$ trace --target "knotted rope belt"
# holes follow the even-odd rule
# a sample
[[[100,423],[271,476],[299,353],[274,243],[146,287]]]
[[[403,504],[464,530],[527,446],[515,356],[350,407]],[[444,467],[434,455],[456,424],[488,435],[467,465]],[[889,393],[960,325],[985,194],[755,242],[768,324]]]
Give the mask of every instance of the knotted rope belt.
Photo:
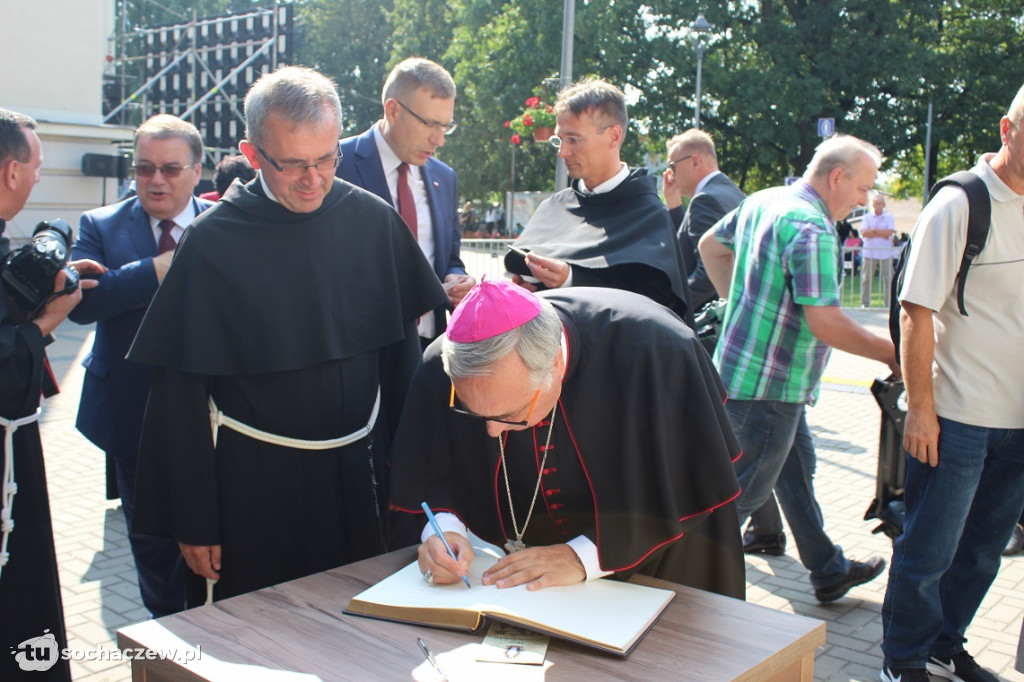
[[[213,397],[209,397],[209,405],[213,442],[216,447],[219,427],[224,426],[256,440],[284,447],[306,450],[327,450],[346,446],[356,442],[370,435],[378,415],[380,404],[380,389],[378,385],[376,397],[367,425],[345,436],[337,438],[319,441],[299,439],[266,432],[243,423],[226,415],[218,409]]]
[[[210,414],[213,444],[217,445],[219,428],[223,426],[256,440],[283,447],[306,450],[325,450],[348,446],[369,436],[375,424],[379,412],[381,396],[378,385],[375,401],[367,425],[347,435],[332,439],[317,441],[293,438],[263,431],[232,418],[220,411],[211,395],[208,402]],[[207,579],[207,595],[206,604],[213,603],[213,587],[217,580]],[[6,534],[3,540],[6,547]]]
[[[2,484],[2,508],[0,508],[0,532],[2,536],[0,543],[0,572],[8,562],[11,556],[7,549],[10,534],[14,527],[14,521],[12,517],[13,499],[17,491],[17,485],[14,478],[14,447],[13,436],[19,427],[35,422],[39,419],[40,411],[38,407],[33,414],[13,420],[0,417],[0,425],[5,429],[4,444],[4,468]]]

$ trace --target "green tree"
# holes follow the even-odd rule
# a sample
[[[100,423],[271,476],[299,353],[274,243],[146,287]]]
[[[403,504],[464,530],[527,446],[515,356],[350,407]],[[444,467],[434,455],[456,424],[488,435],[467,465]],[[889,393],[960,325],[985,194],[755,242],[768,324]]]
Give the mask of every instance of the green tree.
[[[391,55],[393,30],[388,19],[394,3],[390,0],[310,0],[297,6],[301,39],[297,40],[299,62],[316,68],[336,80],[342,101],[344,129],[348,135],[360,133],[381,117],[382,108],[380,97],[381,89],[388,72]]]

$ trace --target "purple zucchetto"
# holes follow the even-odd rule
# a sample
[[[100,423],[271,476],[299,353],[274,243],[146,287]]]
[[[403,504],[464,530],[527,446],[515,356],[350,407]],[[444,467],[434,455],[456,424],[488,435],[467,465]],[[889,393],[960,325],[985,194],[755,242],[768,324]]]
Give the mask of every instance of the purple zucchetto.
[[[448,340],[458,343],[472,343],[499,335],[522,325],[538,316],[541,311],[540,301],[533,293],[507,280],[487,280],[485,275],[481,280],[465,297],[452,314],[446,333]]]

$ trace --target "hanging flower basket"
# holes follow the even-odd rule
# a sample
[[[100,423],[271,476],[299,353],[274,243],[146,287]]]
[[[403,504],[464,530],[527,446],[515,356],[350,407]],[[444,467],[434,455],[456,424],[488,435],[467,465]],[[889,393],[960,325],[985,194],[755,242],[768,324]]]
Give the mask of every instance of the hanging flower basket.
[[[532,133],[536,141],[540,142],[547,141],[553,134],[556,121],[552,105],[541,102],[539,98],[535,96],[528,98],[525,102],[525,107],[521,114],[505,123],[505,127],[511,128],[514,132],[513,144],[521,143],[522,138]]]
[[[554,127],[535,127],[533,129],[533,133],[535,141],[540,142],[546,142],[554,135]]]

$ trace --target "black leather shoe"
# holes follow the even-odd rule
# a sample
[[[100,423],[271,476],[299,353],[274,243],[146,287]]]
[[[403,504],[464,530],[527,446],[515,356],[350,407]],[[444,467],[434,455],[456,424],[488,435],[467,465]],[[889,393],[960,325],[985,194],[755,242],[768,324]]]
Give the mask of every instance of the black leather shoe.
[[[756,535],[749,529],[743,533],[743,549],[744,553],[755,554],[762,554],[776,556],[784,555],[786,542],[786,537],[784,533],[761,535]]]
[[[1018,523],[1014,529],[1012,536],[1006,547],[1002,552],[1002,556],[1012,556],[1024,554],[1024,525]]]
[[[880,557],[873,557],[865,562],[851,561],[848,572],[840,581],[833,585],[815,589],[815,595],[819,602],[825,603],[837,600],[842,597],[852,588],[870,581],[877,577],[884,569],[887,563]]]

